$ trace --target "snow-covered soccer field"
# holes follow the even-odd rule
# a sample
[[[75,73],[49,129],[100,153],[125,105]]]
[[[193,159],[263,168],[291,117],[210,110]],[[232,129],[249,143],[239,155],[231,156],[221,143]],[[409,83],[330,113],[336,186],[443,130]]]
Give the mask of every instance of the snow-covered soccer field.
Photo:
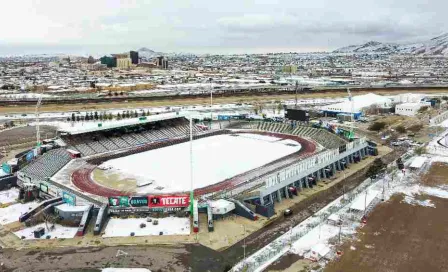
[[[193,166],[194,188],[202,188],[225,180],[264,165],[300,150],[300,144],[291,140],[284,140],[279,138],[254,134],[238,134],[238,136],[226,135],[213,136],[193,141]],[[139,184],[151,180],[152,184],[137,188],[138,193],[162,193],[185,191],[190,190],[190,142],[184,143],[141,153],[108,161],[99,166],[106,175],[118,174],[120,179],[135,179]]]

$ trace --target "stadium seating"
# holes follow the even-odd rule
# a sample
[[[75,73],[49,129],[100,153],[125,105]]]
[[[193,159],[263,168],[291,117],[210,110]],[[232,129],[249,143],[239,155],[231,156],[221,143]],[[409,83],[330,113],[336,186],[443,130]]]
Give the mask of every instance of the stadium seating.
[[[347,142],[335,134],[330,132],[325,129],[319,128],[315,128],[307,126],[297,126],[296,128],[292,129],[290,125],[282,123],[268,122],[258,122],[256,128],[260,130],[281,133],[296,135],[306,138],[311,139],[317,142],[323,146],[330,149],[339,147]]]
[[[187,120],[168,120],[162,123],[145,127],[130,129],[119,130],[111,132],[97,132],[84,135],[69,135],[64,137],[63,139],[67,144],[68,148],[79,151],[84,156],[88,156],[105,153],[111,151],[133,147],[151,143],[186,137],[189,137],[190,128]],[[195,125],[194,124],[193,129],[194,135],[205,132]]]
[[[49,151],[43,155],[39,157],[26,166],[20,171],[28,176],[39,179],[44,179],[52,176],[68,163],[72,159],[68,153],[65,149],[55,149]]]

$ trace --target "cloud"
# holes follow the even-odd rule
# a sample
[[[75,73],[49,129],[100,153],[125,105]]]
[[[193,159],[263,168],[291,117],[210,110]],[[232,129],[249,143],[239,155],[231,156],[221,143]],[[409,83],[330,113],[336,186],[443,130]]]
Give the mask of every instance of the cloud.
[[[144,46],[160,51],[181,51],[204,52],[242,50],[252,51],[289,49],[332,48],[373,40],[385,41],[416,40],[443,32],[448,30],[448,19],[442,11],[448,9],[448,0],[432,0],[429,5],[426,0],[315,0],[311,1],[271,0],[246,1],[238,0],[215,1],[205,0],[173,0],[169,1],[155,0],[142,1],[134,0],[79,0],[75,1],[61,0],[47,0],[43,1],[29,0],[1,0],[0,10],[4,11],[0,17],[0,38],[4,44],[78,45],[84,48],[107,48],[107,50],[121,50],[126,47],[137,48]]]

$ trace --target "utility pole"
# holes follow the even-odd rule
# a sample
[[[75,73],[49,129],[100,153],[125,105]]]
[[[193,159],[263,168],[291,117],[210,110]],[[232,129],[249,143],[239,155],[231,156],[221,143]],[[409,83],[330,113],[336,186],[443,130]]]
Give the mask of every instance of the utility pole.
[[[243,236],[244,234],[243,239],[243,261],[247,260],[246,259],[246,229],[245,225],[242,225],[244,233]]]
[[[297,109],[298,99],[298,81],[296,81],[295,84],[295,109]]]
[[[364,214],[364,218],[366,215],[366,210],[367,198],[368,190],[366,190],[365,199],[365,205]]]
[[[212,113],[213,101],[213,93],[212,78],[209,78],[210,88],[210,129],[212,129],[212,119],[213,111]]]
[[[190,117],[190,213],[192,216],[194,211],[193,204],[194,200],[193,175],[193,122],[191,114]]]

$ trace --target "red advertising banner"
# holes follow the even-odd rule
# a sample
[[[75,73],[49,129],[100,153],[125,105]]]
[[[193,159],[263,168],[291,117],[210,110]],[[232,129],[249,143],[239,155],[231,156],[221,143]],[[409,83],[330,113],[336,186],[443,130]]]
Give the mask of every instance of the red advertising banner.
[[[187,207],[191,204],[190,203],[189,195],[152,195],[148,196],[148,206],[151,208],[175,207]]]

